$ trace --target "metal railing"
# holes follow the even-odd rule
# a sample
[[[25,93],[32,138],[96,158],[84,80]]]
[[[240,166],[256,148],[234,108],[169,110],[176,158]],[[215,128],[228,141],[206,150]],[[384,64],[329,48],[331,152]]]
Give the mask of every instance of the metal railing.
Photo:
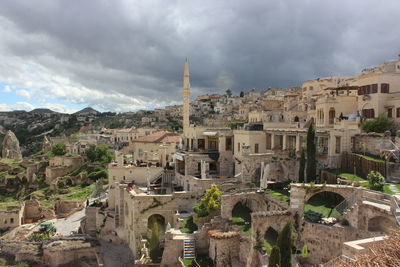
[[[356,194],[353,194],[352,196],[344,200],[340,203],[333,209],[337,210],[342,216],[346,210],[347,211],[350,208],[355,204],[356,204],[357,198]]]
[[[398,202],[396,198],[397,197],[392,197],[392,201],[393,201],[395,205],[395,209],[393,210],[393,214],[395,218],[398,225],[400,226],[400,214],[397,214],[397,211],[400,211],[399,203]]]

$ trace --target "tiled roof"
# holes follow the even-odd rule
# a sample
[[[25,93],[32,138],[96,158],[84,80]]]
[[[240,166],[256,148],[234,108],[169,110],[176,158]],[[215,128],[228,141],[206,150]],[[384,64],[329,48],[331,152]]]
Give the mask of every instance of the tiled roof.
[[[159,131],[149,135],[141,137],[138,138],[133,140],[133,142],[149,142],[160,143],[164,142],[169,143],[179,143],[180,141],[180,137],[178,134],[165,131]]]

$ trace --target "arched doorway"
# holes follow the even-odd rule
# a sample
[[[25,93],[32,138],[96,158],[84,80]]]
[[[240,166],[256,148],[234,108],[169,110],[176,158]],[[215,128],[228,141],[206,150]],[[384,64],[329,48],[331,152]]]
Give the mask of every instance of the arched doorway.
[[[299,117],[297,116],[294,117],[294,122],[299,122]]]
[[[251,214],[252,210],[248,207],[246,201],[241,201],[237,203],[236,203],[232,210],[232,212],[231,221],[238,225],[241,230],[247,235],[251,235]]]
[[[388,234],[392,231],[396,229],[396,224],[388,218],[383,216],[378,216],[371,218],[368,222],[368,231],[377,232],[383,232]]]
[[[279,233],[274,228],[270,227],[269,227],[265,233],[264,236],[264,243],[263,247],[266,253],[269,254],[270,254],[273,246],[277,244],[278,235]]]
[[[332,106],[329,111],[329,124],[334,124],[335,114],[335,110]]]
[[[304,218],[309,221],[314,222],[320,222],[322,218],[335,218],[341,216],[340,211],[336,210],[336,206],[341,203],[345,198],[339,194],[332,192],[327,191],[323,191],[316,194],[309,198],[304,208]]]
[[[157,263],[161,262],[162,252],[163,254],[163,248],[161,245],[164,238],[164,237],[166,226],[165,218],[162,215],[156,214],[149,216],[147,225],[148,229],[147,237],[148,243],[148,248],[150,252],[150,256],[153,262]]]

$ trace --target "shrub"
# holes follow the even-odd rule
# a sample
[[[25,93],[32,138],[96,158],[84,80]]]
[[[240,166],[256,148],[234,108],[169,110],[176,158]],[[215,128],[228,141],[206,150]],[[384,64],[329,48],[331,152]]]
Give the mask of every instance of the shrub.
[[[386,116],[385,114],[381,114],[376,118],[363,122],[362,127],[362,129],[366,132],[370,132],[383,133],[388,130],[392,127],[393,121]]]
[[[304,245],[302,249],[302,258],[307,259],[309,256],[308,250],[308,246],[306,245]]]
[[[209,190],[208,188],[203,198],[200,201],[200,202],[194,205],[194,212],[200,217],[204,217],[213,212],[214,211],[219,209],[221,204],[221,197],[222,193],[219,189],[214,183]]]
[[[268,267],[277,267],[281,266],[281,257],[280,248],[277,246],[273,246],[269,260]]]
[[[101,179],[102,178],[106,178],[106,179],[108,178],[108,174],[107,170],[103,169],[102,170],[95,172],[90,173],[88,176],[88,178],[95,180]]]
[[[378,172],[376,171],[372,171],[367,175],[367,179],[369,184],[369,188],[373,190],[382,191],[385,181],[384,177]]]
[[[313,222],[315,223],[320,221],[323,215],[324,214],[311,210],[309,210],[304,213],[304,218],[308,221]]]
[[[64,143],[57,143],[52,149],[52,153],[57,156],[65,155],[66,151],[66,147]]]
[[[341,221],[341,225],[344,226],[350,226],[350,224],[348,220],[346,219],[345,219]]]
[[[277,244],[280,250],[281,258],[281,263],[280,267],[290,267],[292,266],[291,262],[292,254],[293,241],[292,236],[292,224],[289,220],[279,234],[277,242]]]
[[[107,146],[99,146],[91,145],[87,151],[86,152],[87,159],[91,162],[109,163],[114,158],[114,154],[110,151],[109,151]]]

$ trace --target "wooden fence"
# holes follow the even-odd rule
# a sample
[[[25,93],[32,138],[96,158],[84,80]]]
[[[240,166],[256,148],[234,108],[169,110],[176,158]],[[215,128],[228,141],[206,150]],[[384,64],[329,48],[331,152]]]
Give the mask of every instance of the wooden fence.
[[[360,155],[352,153],[346,153],[346,152],[341,155],[341,169],[344,171],[351,173],[355,173],[359,176],[364,177],[366,178],[369,172],[372,171],[377,171],[381,173],[385,178],[386,176],[386,171],[385,162],[380,162],[372,160],[367,159],[363,157]]]

